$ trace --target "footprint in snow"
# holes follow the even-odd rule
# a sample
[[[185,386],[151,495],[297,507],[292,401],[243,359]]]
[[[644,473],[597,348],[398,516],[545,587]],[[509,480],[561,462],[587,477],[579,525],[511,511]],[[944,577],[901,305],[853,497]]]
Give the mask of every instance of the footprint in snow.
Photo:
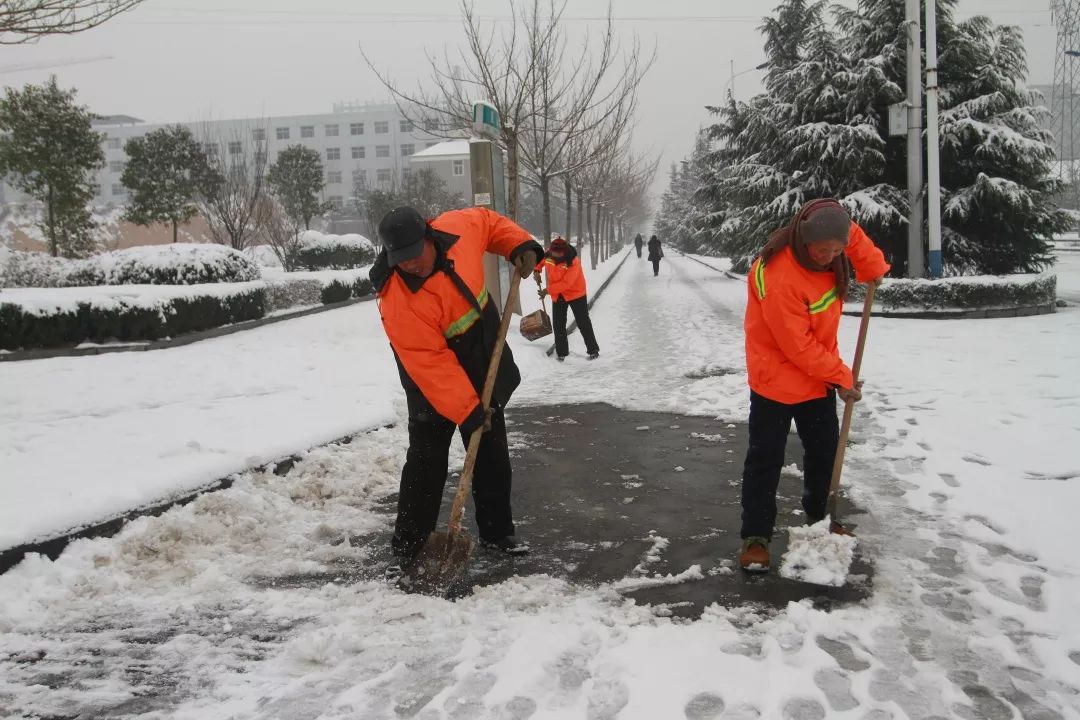
[[[967,462],[984,466],[991,466],[992,464],[988,459],[980,455],[974,454],[969,454],[962,456],[962,459]]]
[[[529,697],[518,696],[504,704],[492,709],[490,717],[494,720],[528,720],[536,713],[537,707],[536,701]]]
[[[847,673],[835,668],[828,668],[817,671],[814,677],[815,684],[822,690],[833,710],[839,712],[846,711],[858,707],[858,702],[852,694],[851,689],[851,678]]]
[[[725,708],[725,704],[721,696],[708,692],[703,692],[696,695],[689,700],[684,708],[684,714],[687,720],[712,720],[719,717]]]
[[[851,672],[860,672],[869,668],[870,663],[857,657],[853,648],[845,642],[821,636],[817,636],[816,641],[818,646],[832,657],[842,669]]]
[[[587,704],[587,720],[614,720],[629,702],[629,689],[625,684],[616,678],[599,678],[593,685]]]
[[[949,473],[939,473],[939,477],[950,487],[955,488],[960,487],[960,483],[953,474]]]
[[[817,700],[810,698],[794,698],[785,705],[782,714],[783,720],[824,720],[826,713],[825,709]]]

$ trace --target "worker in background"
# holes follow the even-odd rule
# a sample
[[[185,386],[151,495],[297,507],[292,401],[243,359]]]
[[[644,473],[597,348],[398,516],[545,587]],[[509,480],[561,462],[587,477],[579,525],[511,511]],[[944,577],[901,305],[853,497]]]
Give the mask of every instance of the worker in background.
[[[586,283],[580,259],[576,250],[561,236],[555,235],[542,261],[537,267],[536,273],[538,283],[541,268],[546,276],[547,287],[539,290],[540,298],[550,294],[553,306],[553,328],[555,336],[556,353],[559,361],[563,361],[569,353],[569,347],[566,328],[568,307],[572,311],[579,331],[585,343],[588,360],[595,360],[600,353],[589,314]]]

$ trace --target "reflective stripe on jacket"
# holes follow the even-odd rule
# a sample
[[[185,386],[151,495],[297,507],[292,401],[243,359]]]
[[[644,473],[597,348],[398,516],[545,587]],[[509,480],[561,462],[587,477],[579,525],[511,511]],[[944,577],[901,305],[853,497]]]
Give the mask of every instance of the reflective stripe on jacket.
[[[439,257],[434,274],[425,279],[403,276],[402,272],[386,267],[385,255],[381,255],[371,273],[377,293],[384,329],[396,356],[412,418],[432,410],[459,425],[478,412],[479,399],[497,333],[499,314],[484,285],[483,255],[487,250],[510,259],[531,248],[539,258],[544,251],[529,233],[507,218],[480,206],[447,212],[430,221],[432,227],[457,238],[436,241]],[[492,403],[503,406],[521,379],[508,346],[502,355]]]
[[[748,278],[748,299],[745,317],[745,344],[749,386],[754,392],[779,403],[794,404],[824,397],[830,387],[852,387],[852,372],[840,357],[837,338],[843,303],[838,297],[833,271],[810,271],[798,263],[791,249],[787,247],[777,253],[765,264],[759,259],[752,264]],[[852,223],[846,253],[856,271],[856,281],[867,282],[885,274],[890,267],[883,255],[857,224]]]

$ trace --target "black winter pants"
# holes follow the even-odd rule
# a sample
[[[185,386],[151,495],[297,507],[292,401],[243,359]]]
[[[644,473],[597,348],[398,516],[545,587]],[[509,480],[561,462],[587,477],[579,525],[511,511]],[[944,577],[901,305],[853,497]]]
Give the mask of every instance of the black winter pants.
[[[448,471],[448,453],[456,426],[441,416],[435,416],[435,420],[409,418],[409,447],[401,477],[398,510],[392,542],[394,553],[408,557],[419,548],[436,526]],[[510,500],[512,474],[503,411],[497,408],[493,413],[491,430],[483,434],[474,473],[472,490],[480,539],[495,540],[514,533]],[[462,441],[467,447],[468,439],[462,432]]]
[[[638,246],[637,248],[636,246],[637,257],[640,258],[642,257],[642,247]]]
[[[653,268],[654,276],[658,276],[660,263],[660,258],[655,258],[651,260]]]
[[[553,327],[555,338],[556,352],[559,357],[566,357],[569,353],[569,349],[567,333],[567,306],[572,310],[578,329],[586,345],[586,352],[591,355],[598,353],[599,349],[589,314],[587,295],[573,301],[568,302],[560,298],[553,302]]]
[[[835,391],[830,390],[826,397],[796,404],[783,404],[751,392],[749,427],[749,444],[744,466],[742,488],[742,539],[758,536],[772,539],[777,512],[776,495],[784,461],[787,438],[793,418],[804,449],[804,484],[802,505],[809,522],[819,522],[825,515],[832,469],[839,436]]]

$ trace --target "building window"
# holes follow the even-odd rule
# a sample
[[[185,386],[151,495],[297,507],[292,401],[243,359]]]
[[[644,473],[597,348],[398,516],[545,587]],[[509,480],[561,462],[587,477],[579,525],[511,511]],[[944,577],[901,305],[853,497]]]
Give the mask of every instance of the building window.
[[[350,123],[350,134],[354,136],[364,134],[364,122],[360,122],[356,123]]]
[[[390,157],[390,145],[380,145],[376,147],[376,158],[386,158]]]
[[[301,134],[301,138],[314,138],[314,126],[301,126],[300,129]]]
[[[203,146],[204,153],[208,160],[213,160],[217,158],[219,153],[219,149],[217,145],[213,143],[204,143]]]
[[[114,196],[120,196],[125,194],[125,187],[121,184],[113,184],[111,188],[112,194]]]
[[[256,167],[265,167],[267,164],[268,157],[265,151],[260,150],[255,153],[254,159]]]
[[[326,124],[325,127],[325,137],[337,137],[339,134],[339,124]]]
[[[258,142],[262,142],[266,140],[266,132],[265,128],[253,128],[252,131],[252,135],[253,141]]]
[[[365,147],[361,146],[355,146],[351,148],[351,157],[354,159],[364,159],[366,155]]]
[[[389,131],[389,121],[375,121],[374,124],[374,132],[377,134],[387,134]]]
[[[414,131],[414,126],[412,122],[408,120],[401,120],[399,123],[399,128],[402,133],[410,133]]]
[[[124,171],[125,163],[121,161],[110,161],[109,166],[110,172],[117,173],[121,173]]]
[[[457,160],[453,160],[452,171],[454,176],[464,176],[464,160],[459,159]]]
[[[326,180],[327,184],[340,184],[342,181],[342,175],[341,171],[328,171]]]
[[[228,144],[228,151],[230,155],[238,155],[242,153],[242,143],[238,141],[230,141]]]
[[[340,160],[340,148],[334,147],[332,148],[327,148],[326,153],[326,160]]]
[[[122,149],[122,138],[108,138],[107,143],[107,149]]]
[[[402,181],[404,182],[409,180],[411,176],[411,172],[412,172],[411,168],[403,168],[401,172]]]
[[[343,200],[342,196],[328,196],[327,200],[333,209],[340,210],[343,208]]]
[[[352,176],[354,185],[366,185],[367,181],[367,170],[362,168],[353,171]]]
[[[386,168],[382,169],[378,169],[376,178],[378,183],[389,183],[391,180],[391,170]]]
[[[410,143],[408,144],[402,144],[400,147],[400,153],[402,157],[406,157],[410,156],[415,153],[415,145]]]
[[[277,127],[276,130],[276,140],[286,140],[290,139],[290,127]]]
[[[437,120],[431,119],[427,119],[424,123],[424,129],[429,132],[433,132],[439,130],[439,124]]]

